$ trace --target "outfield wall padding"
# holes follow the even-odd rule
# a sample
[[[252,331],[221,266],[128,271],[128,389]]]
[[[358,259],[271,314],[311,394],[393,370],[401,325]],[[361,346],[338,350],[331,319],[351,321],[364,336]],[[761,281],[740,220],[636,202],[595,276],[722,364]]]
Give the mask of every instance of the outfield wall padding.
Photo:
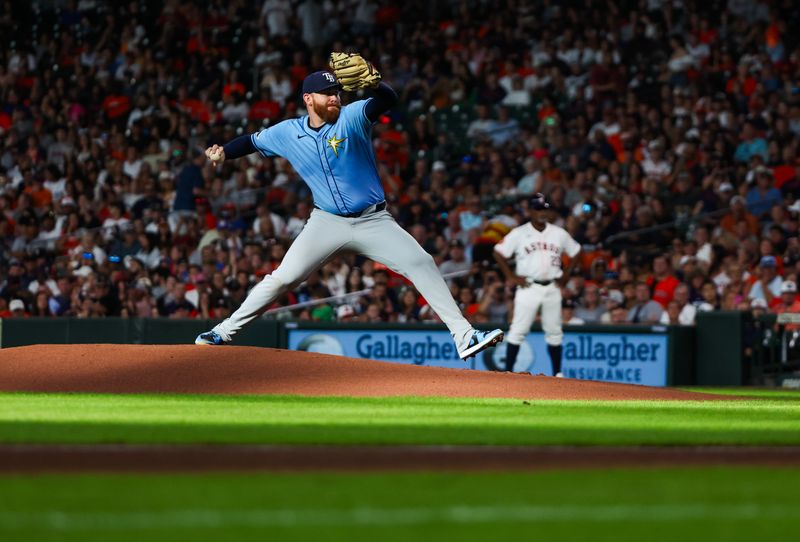
[[[0,347],[5,348],[39,344],[191,344],[199,333],[210,329],[218,322],[204,319],[137,318],[118,318],[110,317],[89,319],[69,318],[39,318],[5,319],[0,320]],[[281,339],[280,325],[277,321],[259,320],[237,335],[237,344],[243,346],[278,347]]]
[[[709,386],[740,386],[745,384],[745,364],[743,346],[743,340],[745,313],[738,311],[716,311],[704,312],[698,311],[696,319],[697,323],[695,358],[696,362],[695,381],[698,385]]]

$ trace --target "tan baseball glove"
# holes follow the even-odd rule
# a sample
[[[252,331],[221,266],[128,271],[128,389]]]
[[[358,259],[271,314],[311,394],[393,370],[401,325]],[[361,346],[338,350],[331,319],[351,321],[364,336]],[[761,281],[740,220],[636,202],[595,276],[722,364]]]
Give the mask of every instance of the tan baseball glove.
[[[345,91],[350,91],[377,86],[381,80],[381,75],[370,62],[366,61],[362,56],[356,53],[332,52],[329,61],[330,66],[339,82]]]

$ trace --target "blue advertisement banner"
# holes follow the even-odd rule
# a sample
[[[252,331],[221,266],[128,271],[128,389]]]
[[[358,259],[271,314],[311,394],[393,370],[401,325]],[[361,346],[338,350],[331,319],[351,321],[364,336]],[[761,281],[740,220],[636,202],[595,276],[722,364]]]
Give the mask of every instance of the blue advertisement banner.
[[[562,360],[562,373],[568,378],[656,386],[666,386],[668,370],[668,343],[666,333],[640,334],[588,333],[566,332],[563,339]],[[542,332],[531,332],[526,338],[526,342],[522,344],[514,368],[515,372],[530,372],[534,374],[552,375],[552,368],[544,337]],[[501,344],[494,352],[488,351],[486,356],[491,356],[494,366],[504,367],[505,345]]]
[[[351,330],[287,329],[289,349],[401,363],[463,369],[488,370],[505,369],[505,342],[464,363],[459,359],[455,346],[448,332],[435,330]],[[666,333],[638,334],[592,333],[566,332],[563,340],[562,373],[569,378],[657,386],[667,386],[668,345]],[[514,370],[534,374],[552,375],[552,368],[542,332],[531,332],[521,346]]]
[[[314,330],[288,329],[288,349],[339,355],[409,364],[456,368],[477,368],[460,360],[454,343],[449,333],[445,331],[365,330]]]

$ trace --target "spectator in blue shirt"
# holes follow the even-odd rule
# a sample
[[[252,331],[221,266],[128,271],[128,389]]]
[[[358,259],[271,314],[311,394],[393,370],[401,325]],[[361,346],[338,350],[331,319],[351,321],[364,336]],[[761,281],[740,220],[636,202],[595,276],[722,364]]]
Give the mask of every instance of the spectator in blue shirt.
[[[759,155],[763,157],[764,161],[768,161],[768,147],[766,142],[763,138],[758,137],[754,126],[752,122],[748,121],[744,124],[742,131],[742,141],[736,149],[734,157],[737,162],[749,162],[752,156]]]
[[[756,171],[756,184],[747,193],[746,198],[748,210],[759,219],[769,212],[774,205],[780,205],[782,202],[782,192],[773,186],[771,170],[763,166],[759,166]]]

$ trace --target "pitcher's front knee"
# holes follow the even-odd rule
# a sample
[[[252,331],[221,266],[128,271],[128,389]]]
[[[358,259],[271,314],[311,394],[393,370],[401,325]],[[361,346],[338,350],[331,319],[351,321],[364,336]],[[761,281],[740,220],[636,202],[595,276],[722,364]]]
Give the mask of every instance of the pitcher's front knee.
[[[267,288],[271,291],[281,294],[285,292],[291,285],[291,284],[285,282],[278,276],[276,272],[265,276],[260,283],[256,285],[256,288]],[[297,281],[298,284],[303,281]]]
[[[424,252],[413,260],[412,265],[418,268],[426,268],[434,271],[439,272],[438,267],[433,257],[429,253],[422,251]]]
[[[299,270],[296,265],[287,265],[284,263],[274,270],[271,274],[266,276],[264,280],[268,279],[276,281],[276,286],[280,287],[282,291],[295,287],[305,281],[313,269],[306,269],[305,266]]]

